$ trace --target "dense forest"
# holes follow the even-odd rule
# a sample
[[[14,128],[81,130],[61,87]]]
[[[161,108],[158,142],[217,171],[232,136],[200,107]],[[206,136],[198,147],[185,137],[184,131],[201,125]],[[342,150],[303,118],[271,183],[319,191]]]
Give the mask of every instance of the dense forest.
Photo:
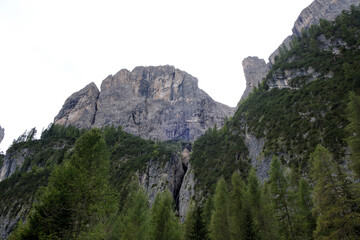
[[[51,125],[42,132],[40,139],[34,140],[35,129],[26,132],[15,141],[8,152],[15,152],[24,148],[32,150],[34,158],[25,159],[22,168],[0,183],[0,215],[9,212],[16,216],[25,203],[33,203],[25,218],[18,224],[8,239],[140,239],[158,240],[185,239],[237,240],[312,239],[360,239],[360,40],[360,7],[352,7],[349,12],[345,11],[332,22],[325,21],[304,31],[301,37],[293,39],[289,48],[284,47],[266,78],[239,106],[234,116],[227,120],[222,129],[211,128],[193,144],[190,163],[194,170],[196,195],[191,201],[185,221],[181,222],[175,207],[174,195],[168,191],[160,192],[151,204],[145,190],[139,184],[139,174],[150,160],[163,164],[181,151],[185,143],[145,140],[122,131],[121,127],[117,128],[107,126],[101,129],[81,130],[76,128]],[[256,166],[249,160],[244,134],[249,131],[258,138],[265,139],[262,160],[268,159],[270,163],[267,178],[258,178]],[[303,75],[293,78],[289,88],[280,89],[272,87],[277,76],[299,69],[306,70],[310,68],[318,73],[316,80],[309,75]],[[0,166],[4,162],[1,155]]]

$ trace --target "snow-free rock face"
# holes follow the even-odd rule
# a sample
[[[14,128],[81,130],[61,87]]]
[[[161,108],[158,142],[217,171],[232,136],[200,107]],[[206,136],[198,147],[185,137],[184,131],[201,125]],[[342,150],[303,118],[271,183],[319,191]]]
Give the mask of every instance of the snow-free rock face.
[[[251,67],[246,70],[247,66],[244,66],[244,62],[248,64],[249,60],[255,59],[254,57],[245,58],[243,64],[246,81],[246,88],[243,94],[242,99],[246,98],[253,89],[248,87],[249,85],[253,85],[257,86],[259,78],[254,76],[265,76],[275,62],[275,58],[279,53],[281,47],[289,48],[291,40],[296,36],[301,36],[301,31],[308,28],[312,25],[320,23],[320,19],[324,19],[330,21],[334,20],[342,11],[350,9],[351,5],[356,5],[356,6],[360,4],[360,0],[315,0],[307,7],[301,12],[299,16],[295,22],[292,30],[293,34],[287,37],[283,42],[268,58],[269,62],[265,68],[265,61],[261,59],[256,59],[256,61],[262,64],[253,65],[259,67]],[[278,85],[282,88],[289,88],[288,81],[280,79]],[[247,71],[251,71],[251,74],[247,74]],[[260,81],[263,79],[261,77]]]
[[[25,148],[18,151],[12,151],[10,152],[8,151],[4,158],[4,161],[2,166],[0,169],[0,182],[6,178],[10,177],[16,170],[22,168],[24,161],[25,163],[26,158],[33,154],[33,151]]]
[[[81,90],[71,95],[65,102],[62,108],[54,120],[54,124],[65,125],[72,125],[79,128],[90,128],[94,122],[94,120],[97,108],[96,104],[100,93],[95,83],[91,83],[85,87]]]
[[[101,84],[101,90],[98,96],[94,86],[88,86],[68,98],[54,122],[63,125],[73,125],[80,128],[101,127],[106,125],[121,126],[125,131],[147,139],[170,140],[180,139],[191,142],[204,133],[206,129],[215,125],[221,127],[224,122],[224,118],[233,115],[234,109],[215,101],[202,90],[198,88],[198,80],[189,74],[171,66],[160,66],[158,67],[137,67],[131,72],[125,69],[121,70],[117,74],[108,76]]]
[[[246,80],[246,88],[241,98],[242,99],[244,99],[253,91],[254,87],[258,87],[258,85],[266,76],[270,68],[268,64],[266,64],[265,60],[261,59],[257,57],[248,57],[243,60],[242,64],[244,73]]]
[[[360,0],[316,0],[311,3],[308,7],[303,10],[300,15],[295,22],[292,30],[294,35],[300,36],[302,30],[310,27],[311,25],[319,23],[320,19],[325,19],[331,21],[335,19],[338,15],[342,13],[343,10],[349,10],[352,4],[356,6],[360,4]]]
[[[5,134],[5,129],[0,126],[0,144],[4,138]]]

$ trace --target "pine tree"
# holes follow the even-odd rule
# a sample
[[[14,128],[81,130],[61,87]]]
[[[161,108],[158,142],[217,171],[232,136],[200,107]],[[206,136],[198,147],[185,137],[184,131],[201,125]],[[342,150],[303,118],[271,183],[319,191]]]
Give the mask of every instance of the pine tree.
[[[228,202],[229,208],[229,219],[230,235],[231,239],[238,240],[243,238],[244,232],[244,223],[245,193],[245,185],[242,180],[240,175],[238,172],[234,172],[231,179],[232,180],[232,184]]]
[[[226,240],[230,239],[229,223],[228,218],[228,192],[226,183],[224,178],[222,176],[217,183],[213,199],[214,203],[214,209],[211,216],[210,229],[210,235],[212,240]]]
[[[348,116],[349,124],[346,129],[350,133],[350,137],[347,139],[351,152],[350,158],[351,162],[351,166],[354,171],[357,175],[358,178],[360,178],[360,96],[356,96],[354,92],[350,92],[350,101],[348,104],[347,110]]]
[[[181,239],[181,231],[179,222],[175,215],[173,211],[173,199],[170,192],[166,191],[157,195],[153,204],[151,211],[151,216],[150,229],[151,227],[150,238],[152,240],[176,240]]]
[[[309,239],[309,240],[313,239],[313,233],[315,229],[316,225],[315,219],[311,211],[313,207],[311,196],[311,190],[309,185],[303,177],[299,182],[299,189],[296,195],[296,204],[295,227],[295,231],[297,236],[302,239]]]
[[[281,235],[286,239],[295,239],[295,235],[293,227],[292,218],[290,210],[289,199],[289,192],[288,183],[284,175],[283,169],[279,160],[277,157],[273,157],[270,167],[270,180],[269,178],[270,190],[272,195],[275,211],[275,215],[280,222],[280,226],[279,230]]]
[[[23,229],[20,239],[67,239],[86,238],[80,236],[91,236],[97,238],[104,232],[93,231],[98,224],[107,222],[111,215],[116,212],[117,206],[113,191],[109,187],[109,160],[105,142],[99,129],[93,129],[80,137],[77,141],[70,159],[66,160],[64,165],[55,168],[50,177],[48,185],[37,200],[35,205],[32,211],[29,215],[25,229]]]
[[[327,149],[320,145],[319,145],[310,157],[312,168],[311,174],[312,180],[315,184],[313,191],[314,212],[317,216],[316,224],[315,239],[330,239],[334,240],[341,239],[360,239],[360,205],[359,196],[354,189],[354,185],[346,176],[341,166],[335,162],[332,155]]]
[[[120,239],[126,240],[130,239],[135,240],[142,240],[146,239],[149,234],[149,224],[150,210],[148,201],[148,197],[145,192],[143,188],[139,187],[135,192],[129,194],[128,198],[124,207],[124,212],[120,215],[121,219],[120,232]]]
[[[258,230],[260,239],[269,240],[277,239],[276,230],[277,230],[274,223],[272,205],[271,207],[270,200],[267,195],[263,194],[260,184],[256,175],[255,169],[251,169],[249,174],[248,181],[248,193],[247,191],[248,204],[254,219],[255,226]]]
[[[209,239],[208,237],[208,233],[206,225],[203,218],[203,211],[202,207],[197,204],[195,206],[191,206],[186,218],[185,223],[184,222],[185,227],[184,240],[205,240]]]

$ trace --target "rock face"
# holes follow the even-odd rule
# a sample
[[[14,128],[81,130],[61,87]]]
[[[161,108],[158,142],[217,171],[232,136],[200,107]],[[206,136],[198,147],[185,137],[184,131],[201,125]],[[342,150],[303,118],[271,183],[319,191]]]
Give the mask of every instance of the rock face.
[[[62,108],[58,114],[55,118],[54,123],[61,125],[73,125],[79,128],[89,128],[93,125],[96,112],[97,108],[97,101],[100,93],[95,83],[91,83],[81,90],[71,95],[65,102]]]
[[[360,5],[360,0],[316,0],[303,10],[295,22],[292,31],[293,35],[288,36],[278,48],[269,56],[268,71],[275,62],[275,57],[280,53],[279,49],[283,46],[288,48],[292,39],[296,36],[301,36],[301,31],[310,27],[311,25],[320,23],[320,19],[324,19],[330,21],[334,20],[342,11],[350,9],[351,5]],[[257,67],[251,68],[252,74],[247,74],[245,70],[244,62],[247,63],[249,58],[245,58],[243,62],[244,70],[246,81],[246,88],[241,99],[245,99],[252,90],[252,89],[247,86],[250,85],[257,84],[258,79],[256,77],[254,80],[254,76],[259,76],[266,75],[263,65],[265,61],[261,59],[256,61],[264,61]],[[290,87],[284,81],[285,86],[282,83],[284,82],[279,82],[279,86],[283,87]],[[251,60],[254,57],[250,57]],[[260,81],[263,79],[261,77]]]
[[[257,57],[248,57],[243,60],[242,64],[244,73],[246,80],[246,88],[241,98],[241,99],[245,99],[252,91],[255,86],[256,88],[260,82],[265,78],[270,68],[268,64],[266,64],[265,60],[261,59]]]
[[[309,28],[311,25],[319,23],[320,19],[325,19],[331,21],[335,19],[338,15],[342,13],[343,10],[349,10],[352,5],[360,5],[360,0],[316,0],[302,11],[300,15],[295,22],[292,31],[294,35],[301,36],[301,30]]]
[[[64,125],[73,125],[80,128],[101,127],[107,125],[122,126],[123,130],[147,139],[169,140],[180,139],[191,142],[204,133],[206,129],[215,125],[221,127],[224,122],[224,118],[230,116],[234,113],[234,109],[215,101],[198,87],[198,80],[185,72],[170,66],[160,66],[158,67],[137,67],[131,72],[125,69],[121,70],[117,74],[108,76],[102,83],[100,94],[94,84],[90,84],[80,91],[74,94],[67,99],[63,107],[55,118],[54,123]]]
[[[0,143],[1,143],[5,135],[5,129],[0,126]]]
[[[11,176],[16,170],[21,168],[26,159],[34,153],[30,150],[25,148],[18,151],[7,152],[5,156],[3,164],[1,168],[0,169],[0,182],[5,179]]]

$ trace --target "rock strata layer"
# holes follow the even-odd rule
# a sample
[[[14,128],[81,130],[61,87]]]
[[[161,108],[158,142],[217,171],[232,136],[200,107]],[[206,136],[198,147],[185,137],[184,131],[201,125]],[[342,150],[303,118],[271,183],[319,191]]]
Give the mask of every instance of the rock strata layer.
[[[80,91],[75,93],[67,99],[63,107],[55,118],[54,123],[67,126],[72,125],[81,128],[101,127],[107,125],[122,126],[123,130],[146,139],[171,140],[181,139],[187,141],[192,141],[201,135],[210,127],[216,126],[221,127],[224,123],[224,119],[234,114],[234,109],[215,101],[202,90],[198,88],[198,80],[189,74],[171,66],[161,66],[157,67],[137,67],[131,72],[125,69],[121,70],[117,74],[108,76],[101,84],[101,91],[97,90],[95,84],[90,84]]]

